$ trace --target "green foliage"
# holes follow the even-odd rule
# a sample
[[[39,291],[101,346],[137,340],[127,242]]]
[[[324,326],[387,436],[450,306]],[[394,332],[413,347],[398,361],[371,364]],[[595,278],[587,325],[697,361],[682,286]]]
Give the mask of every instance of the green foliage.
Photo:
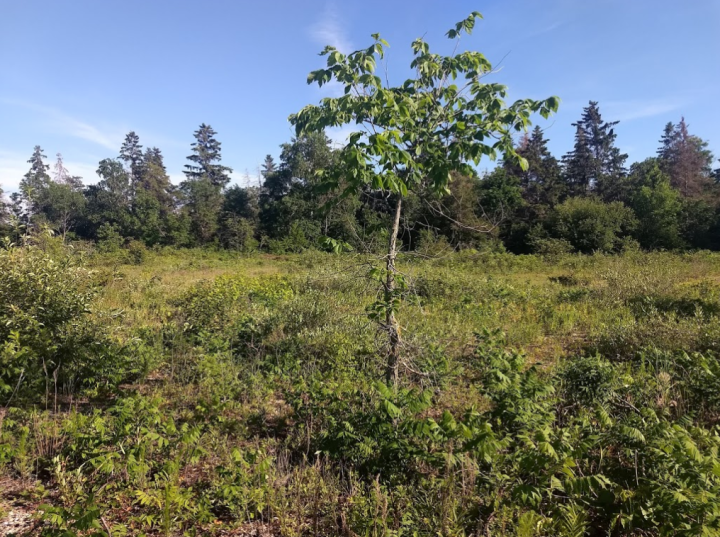
[[[109,328],[97,314],[91,315],[94,291],[90,286],[92,274],[70,256],[52,257],[32,247],[22,249],[12,248],[0,252],[0,358],[2,365],[0,376],[0,392],[6,400],[18,397],[32,397],[44,394],[46,403],[50,393],[73,393],[82,389],[115,386],[133,372],[133,367],[125,355],[123,350],[110,336]]]
[[[383,88],[381,77],[375,76],[376,63],[384,57],[386,44],[377,34],[371,47],[345,55],[331,47],[326,47],[322,54],[327,57],[327,67],[311,73],[307,82],[322,85],[335,79],[345,87],[345,96],[325,99],[320,105],[307,107],[290,118],[299,133],[318,132],[330,127],[352,123],[373,125],[372,134],[362,131],[354,132],[338,156],[344,176],[352,169],[345,193],[357,192],[362,185],[406,196],[409,191],[421,187],[429,178],[429,188],[436,192],[445,192],[451,179],[450,171],[472,173],[467,161],[478,163],[483,155],[495,158],[500,151],[511,157],[515,154],[511,133],[528,127],[530,113],[539,112],[546,117],[558,108],[558,99],[554,97],[543,101],[520,100],[504,109],[502,98],[507,94],[503,85],[482,83],[481,76],[493,69],[486,58],[478,52],[463,52],[451,57],[444,57],[430,53],[428,44],[419,38],[412,45],[414,57],[411,67],[417,70],[418,78],[407,80],[401,87]],[[453,40],[463,31],[469,33],[479,13],[473,13],[456,29],[447,34]],[[326,187],[338,189],[340,174],[327,176]],[[485,142],[491,130],[497,140],[492,144]],[[415,118],[434,118],[431,122],[417,122]],[[461,87],[454,84],[457,79],[463,80]]]
[[[634,228],[636,221],[632,211],[620,202],[605,203],[592,198],[570,198],[555,208],[549,217],[548,226],[549,233],[555,238],[567,241],[579,252],[588,253],[596,251],[609,252],[615,251],[621,245],[621,238]]]

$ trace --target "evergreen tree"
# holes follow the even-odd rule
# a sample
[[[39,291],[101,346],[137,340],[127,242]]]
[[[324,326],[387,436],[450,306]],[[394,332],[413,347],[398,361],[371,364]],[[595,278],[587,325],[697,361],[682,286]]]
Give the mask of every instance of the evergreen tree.
[[[261,167],[261,173],[264,179],[268,177],[268,176],[276,171],[276,166],[273,158],[269,153],[265,158],[263,163]]]
[[[197,244],[208,244],[214,239],[218,228],[220,213],[222,208],[223,198],[222,193],[219,188],[206,179],[187,180],[181,185],[186,198],[184,209],[191,222],[191,229]]]
[[[50,177],[48,171],[50,166],[46,164],[43,159],[47,158],[40,146],[35,146],[32,156],[27,162],[31,165],[30,169],[25,175],[20,183],[20,190],[31,212],[34,213],[38,210],[37,204],[43,190],[47,188],[50,181]]]
[[[134,131],[130,131],[126,136],[120,150],[119,159],[125,163],[129,176],[131,184],[131,188],[134,190],[140,182],[142,178],[144,161],[142,147],[143,147],[139,142],[139,137]]]
[[[672,186],[680,191],[685,198],[698,198],[709,193],[713,185],[712,154],[708,149],[708,143],[696,136],[689,134],[688,127],[683,116],[679,124],[675,125],[671,122],[666,125],[661,141],[661,146],[658,151],[662,169],[669,175]]]
[[[606,201],[621,200],[624,194],[625,162],[627,158],[615,145],[616,134],[613,129],[618,122],[606,122],[602,119],[597,102],[592,101],[584,108],[581,120],[572,125],[576,127],[575,144],[573,150],[562,158],[565,168],[565,180],[572,195],[583,195],[595,190]]]
[[[528,168],[524,170],[514,161],[504,161],[503,165],[510,174],[519,178],[524,198],[529,204],[552,206],[557,204],[562,194],[563,188],[560,165],[558,161],[550,152],[547,147],[548,140],[544,136],[542,129],[537,125],[530,134],[522,139],[517,150],[518,155],[526,159]]]
[[[155,147],[146,149],[143,156],[142,173],[140,178],[139,187],[157,201],[158,208],[161,212],[166,213],[170,212],[174,209],[175,203],[175,198],[174,189],[166,169],[161,151]]]
[[[222,190],[229,183],[232,169],[221,164],[221,143],[215,139],[216,132],[208,125],[202,124],[194,134],[196,142],[191,143],[193,154],[187,157],[192,163],[185,166],[186,181],[182,182],[181,189],[185,196],[185,212],[191,220],[191,228],[197,242],[203,244],[211,242],[215,237],[217,230],[223,202]]]
[[[576,131],[573,151],[565,155],[562,160],[564,168],[564,178],[568,195],[573,196],[585,195],[590,191],[593,175],[593,158],[587,138],[585,130],[579,123],[575,123]]]
[[[186,158],[193,163],[185,165],[186,170],[183,172],[186,176],[188,181],[197,180],[206,180],[219,189],[223,188],[229,183],[230,179],[231,168],[221,165],[221,143],[215,139],[216,132],[209,125],[201,124],[199,128],[194,134],[196,141],[191,144],[192,148],[193,154]]]

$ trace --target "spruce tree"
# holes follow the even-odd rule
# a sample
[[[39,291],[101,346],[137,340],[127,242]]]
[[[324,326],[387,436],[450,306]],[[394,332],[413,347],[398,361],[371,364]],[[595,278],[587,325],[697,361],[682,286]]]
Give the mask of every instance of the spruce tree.
[[[584,108],[581,120],[573,124],[576,128],[574,149],[562,158],[565,169],[565,180],[571,195],[585,195],[591,192],[595,192],[607,201],[616,201],[622,199],[624,192],[624,181],[626,173],[624,166],[627,157],[615,145],[616,135],[614,129],[618,122],[606,122],[602,119],[597,102],[592,101]]]
[[[130,131],[126,136],[120,150],[119,159],[123,161],[126,165],[130,180],[133,191],[141,180],[143,170],[143,147],[139,142],[139,137],[134,131]]]
[[[193,180],[207,180],[214,186],[220,189],[224,188],[229,182],[232,169],[220,164],[221,158],[221,143],[215,139],[216,132],[209,125],[201,124],[199,128],[194,134],[196,141],[191,144],[193,153],[186,158],[193,164],[186,164],[184,173],[188,181]]]
[[[156,200],[162,213],[170,212],[174,208],[175,202],[174,189],[166,169],[161,151],[156,147],[151,147],[146,149],[143,157],[142,172],[139,183],[139,188]]]
[[[261,167],[261,173],[264,179],[268,177],[268,176],[276,171],[276,166],[274,160],[272,156],[268,154],[265,158],[263,163]]]
[[[537,125],[530,135],[524,136],[517,149],[517,154],[527,160],[527,169],[523,170],[514,160],[504,161],[504,166],[507,171],[520,179],[520,185],[523,191],[523,197],[529,204],[553,206],[557,204],[562,193],[563,188],[560,175],[560,165],[557,159],[552,155],[547,147],[548,140],[544,136],[542,129]]]
[[[30,169],[25,175],[20,183],[20,190],[32,213],[38,212],[38,200],[40,199],[42,191],[47,188],[51,180],[48,171],[50,166],[44,163],[44,159],[47,158],[42,149],[39,145],[34,147],[33,153],[31,157],[27,162],[31,165]]]
[[[199,129],[194,133],[195,141],[191,145],[193,153],[186,158],[192,163],[185,165],[184,173],[187,179],[180,185],[186,200],[185,210],[191,221],[191,226],[197,242],[204,245],[214,239],[216,234],[223,201],[223,189],[229,182],[232,169],[221,164],[221,143],[215,139],[216,132],[209,125],[201,124]]]
[[[696,136],[689,134],[688,127],[683,116],[677,126],[670,122],[665,127],[658,154],[663,171],[669,175],[671,184],[675,188],[686,198],[698,198],[709,193],[713,185],[712,154],[707,148],[708,143]]]

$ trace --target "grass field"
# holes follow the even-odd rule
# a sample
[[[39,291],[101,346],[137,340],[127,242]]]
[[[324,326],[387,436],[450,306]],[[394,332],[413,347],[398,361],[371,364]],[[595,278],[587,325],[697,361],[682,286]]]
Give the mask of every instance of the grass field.
[[[399,314],[403,338],[400,386],[383,384],[384,339],[365,309],[375,300],[378,285],[367,276],[372,257],[318,253],[282,256],[164,250],[137,257],[70,254],[72,270],[83,270],[74,285],[92,291],[91,305],[74,325],[95,329],[93,343],[43,343],[43,351],[89,357],[65,382],[38,366],[37,390],[30,389],[30,366],[2,378],[0,426],[0,520],[17,520],[18,535],[119,535],[720,535],[720,439],[716,424],[720,409],[720,255],[628,252],[618,255],[541,257],[466,251],[430,259],[407,255],[399,264],[409,283]],[[0,363],[8,371],[34,356],[15,340],[8,334]],[[5,254],[5,264],[32,278],[24,253]],[[42,263],[68,255],[36,253]],[[60,318],[56,339],[72,332]]]

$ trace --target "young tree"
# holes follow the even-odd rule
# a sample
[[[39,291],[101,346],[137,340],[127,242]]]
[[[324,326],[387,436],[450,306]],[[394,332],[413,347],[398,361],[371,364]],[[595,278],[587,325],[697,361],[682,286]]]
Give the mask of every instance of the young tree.
[[[606,122],[602,119],[597,102],[591,101],[583,110],[581,121],[572,124],[576,127],[575,144],[573,150],[563,157],[566,181],[570,190],[573,195],[583,195],[595,190],[605,201],[619,201],[624,193],[625,162],[627,158],[615,145],[616,136],[614,129],[618,122]]]
[[[638,224],[634,231],[634,235],[642,247],[650,249],[673,249],[682,246],[680,219],[682,205],[679,193],[670,186],[670,178],[661,169],[658,159],[650,158],[642,162],[632,164],[630,171],[629,180],[632,187],[629,203],[638,220]]]
[[[688,127],[683,116],[679,124],[675,125],[671,122],[666,125],[661,141],[661,146],[658,150],[658,156],[663,170],[669,175],[672,186],[680,191],[685,198],[697,198],[707,193],[713,185],[712,154],[707,148],[709,144],[696,136],[689,134]]]
[[[403,279],[397,270],[398,234],[403,208],[403,201],[411,191],[429,190],[440,196],[447,193],[453,170],[470,176],[474,171],[470,163],[478,164],[482,156],[496,157],[503,152],[508,159],[516,155],[511,133],[527,129],[532,112],[539,112],[546,117],[558,107],[558,99],[553,97],[543,101],[520,100],[507,107],[502,100],[506,94],[506,88],[499,84],[484,82],[483,77],[493,69],[482,53],[469,51],[446,57],[430,52],[428,44],[421,38],[412,43],[414,58],[411,64],[417,76],[393,88],[374,73],[378,59],[382,59],[387,43],[375,33],[373,45],[346,55],[328,45],[322,53],[327,59],[326,68],[309,73],[308,82],[322,85],[333,80],[344,86],[344,96],[324,99],[319,105],[308,106],[289,117],[299,136],[349,124],[355,124],[358,130],[350,135],[347,144],[338,152],[338,163],[333,172],[324,175],[327,189],[343,189],[343,196],[355,195],[364,187],[369,186],[391,198],[394,204],[384,269],[372,271],[382,281],[382,297],[373,305],[371,316],[378,321],[388,337],[386,380],[396,384],[398,380],[401,338],[396,312],[402,297]],[[446,33],[449,38],[456,39],[464,32],[470,34],[480,14],[475,12]]]

